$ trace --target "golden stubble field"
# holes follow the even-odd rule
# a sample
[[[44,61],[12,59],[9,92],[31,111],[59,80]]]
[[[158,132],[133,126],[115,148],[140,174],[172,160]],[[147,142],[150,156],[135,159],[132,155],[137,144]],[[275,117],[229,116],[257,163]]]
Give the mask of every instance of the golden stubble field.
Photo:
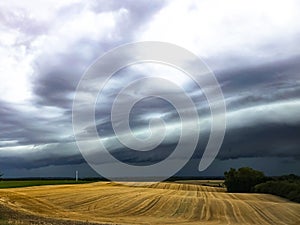
[[[0,203],[15,210],[44,217],[105,223],[124,224],[240,224],[258,224],[262,225],[267,224],[280,224],[284,225],[289,224],[300,224],[300,204],[290,202],[286,200],[272,195],[256,194],[234,194],[226,193],[224,188],[211,187],[194,184],[165,182],[161,183],[128,183],[124,184],[108,182],[98,182],[89,184],[31,187],[0,190]]]

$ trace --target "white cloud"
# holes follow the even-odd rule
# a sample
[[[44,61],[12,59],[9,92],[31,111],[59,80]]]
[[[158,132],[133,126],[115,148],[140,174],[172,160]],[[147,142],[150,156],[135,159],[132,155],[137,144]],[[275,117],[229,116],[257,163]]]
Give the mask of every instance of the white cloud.
[[[4,8],[19,9],[23,9],[29,12],[30,16],[37,19],[42,20],[51,20],[56,17],[55,16],[56,13],[61,7],[69,5],[74,4],[80,1],[81,0],[67,0],[63,1],[57,0],[43,0],[45,1],[31,0],[22,1],[16,0],[2,0],[0,3],[0,7]]]
[[[72,45],[75,45],[77,50],[73,54],[80,55],[82,59],[87,61],[92,59],[93,46],[79,45],[78,42],[82,39],[97,42],[108,40],[112,40],[120,38],[112,36],[115,29],[116,20],[120,19],[126,15],[126,10],[122,9],[114,11],[97,13],[90,9],[88,4],[77,13],[68,15],[60,15],[59,10],[75,1],[69,1],[62,3],[62,1],[8,1],[1,1],[0,6],[0,15],[3,19],[0,23],[0,76],[1,82],[0,99],[10,102],[19,103],[30,100],[33,96],[31,83],[34,78],[32,76],[36,70],[35,65],[36,61],[41,57],[46,57],[47,64],[53,67],[62,65],[55,61],[60,58],[56,55],[62,55],[74,50]],[[29,32],[28,29],[32,28],[38,24],[30,24],[31,21],[38,21],[40,28],[45,31],[39,33]]]
[[[131,41],[133,36],[136,41],[147,40],[167,41],[184,47],[209,61],[215,67],[226,68],[243,64],[262,63],[292,56],[300,52],[298,41],[300,33],[300,25],[299,2],[290,0],[266,1],[211,0],[195,1],[171,1],[161,10],[155,9],[148,14],[155,17],[146,17],[138,21],[140,15],[140,10],[149,10],[141,7],[133,8],[139,12],[131,13],[130,8],[114,7],[103,10],[92,10],[90,3],[83,0],[51,1],[37,1],[1,0],[0,5],[0,100],[15,104],[10,110],[19,112],[6,119],[9,126],[13,124],[12,120],[18,119],[17,124],[0,139],[1,144],[14,147],[0,149],[1,156],[13,156],[17,151],[19,154],[31,152],[34,156],[36,150],[42,150],[39,156],[42,160],[44,155],[64,153],[64,146],[56,150],[56,145],[43,145],[48,141],[58,142],[69,141],[72,133],[69,115],[65,108],[42,106],[38,107],[31,101],[35,94],[32,88],[33,80],[43,75],[50,76],[52,71],[62,71],[62,76],[70,76],[66,83],[71,83],[73,72],[89,64],[95,56],[104,53],[97,51],[105,50],[125,41]],[[251,126],[257,123],[268,122],[273,123],[284,121],[290,124],[299,123],[299,102],[286,101],[267,105],[263,102],[259,105],[254,107],[247,107],[247,103],[241,105],[242,109],[228,113],[229,128],[235,128],[241,126]],[[184,85],[187,79],[182,73],[171,68],[153,67],[137,64],[135,73],[139,72],[169,79],[179,85]],[[169,135],[165,143],[173,143],[178,134],[180,127],[178,123],[168,123],[166,128]],[[120,88],[129,80],[125,79],[111,80],[109,91]],[[201,118],[201,131],[209,130],[209,118]],[[170,114],[162,116],[151,113],[141,116],[141,120],[160,117],[167,118]],[[153,84],[149,82],[139,88],[144,95],[150,90]],[[113,147],[117,147],[115,137],[108,136],[105,141]],[[161,83],[155,87],[170,93],[170,87]],[[136,130],[136,135],[147,136],[149,129]],[[42,88],[47,88],[52,77],[45,79]],[[71,143],[66,155],[70,156],[75,147]],[[199,92],[190,92],[194,96],[200,96]],[[67,96],[60,96],[60,91],[56,100]],[[53,90],[49,88],[44,97]],[[67,91],[62,94],[73,96]],[[157,133],[161,134],[159,128],[155,128]],[[34,148],[35,141],[39,147]],[[14,146],[16,143],[23,146]],[[107,97],[107,103],[111,100]]]
[[[294,124],[298,124],[300,121],[299,115],[300,113],[300,100],[291,100],[287,101],[280,101],[267,104],[258,105],[241,109],[235,111],[229,112],[227,116],[228,118],[228,129],[236,128],[256,126],[258,124],[268,123],[272,124],[276,124],[281,123],[293,125]]]
[[[30,85],[31,87],[30,80],[30,75],[32,74],[33,70],[31,66],[33,55],[31,54],[27,54],[24,46],[18,46],[11,48],[8,43],[8,46],[0,46],[0,78],[1,82],[0,95],[0,99],[5,101],[14,102],[14,103],[23,101],[31,97]],[[0,34],[1,37],[1,31]]]
[[[237,62],[230,62],[230,57],[244,58],[248,64],[254,61],[257,63],[289,56],[300,51],[296,44],[297,40],[294,35],[300,35],[300,15],[298,12],[300,8],[299,2],[294,0],[264,1],[245,1],[231,0],[227,1],[213,0],[194,1],[170,1],[169,5],[163,9],[156,15],[147,28],[138,40],[153,40],[170,42],[182,46],[199,55],[205,58],[213,58],[225,61],[226,65],[221,66],[226,67],[231,66]],[[224,57],[229,59],[225,60]]]

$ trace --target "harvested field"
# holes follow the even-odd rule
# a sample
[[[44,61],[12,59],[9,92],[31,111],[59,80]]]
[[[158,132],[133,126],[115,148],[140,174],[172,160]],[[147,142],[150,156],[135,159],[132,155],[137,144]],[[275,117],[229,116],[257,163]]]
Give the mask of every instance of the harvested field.
[[[226,193],[224,188],[204,186],[194,184],[172,183],[168,182],[164,183],[130,183],[118,184],[110,182],[98,182],[89,184],[71,185],[47,186],[7,189],[0,189],[0,204],[24,214],[50,219],[62,219],[87,222],[122,224],[236,224],[280,224],[284,225],[289,224],[293,225],[300,224],[300,204],[290,202],[284,199],[275,196],[263,194],[234,194]]]

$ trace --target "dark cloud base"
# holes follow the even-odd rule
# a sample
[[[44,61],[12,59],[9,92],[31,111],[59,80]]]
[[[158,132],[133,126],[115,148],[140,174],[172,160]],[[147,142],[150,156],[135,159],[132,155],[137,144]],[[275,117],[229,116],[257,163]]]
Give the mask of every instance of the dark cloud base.
[[[61,8],[57,13],[57,17],[65,21],[72,18],[84,8],[98,14],[105,12],[116,12],[127,9],[128,15],[115,20],[115,28],[101,40],[95,40],[90,37],[78,37],[63,53],[59,48],[37,56],[33,63],[34,73],[30,80],[33,98],[28,102],[16,104],[8,101],[0,100],[0,170],[4,172],[6,177],[31,176],[73,176],[74,170],[80,170],[83,176],[98,176],[85,162],[74,142],[72,131],[71,111],[73,98],[76,87],[84,71],[98,56],[119,45],[134,41],[139,31],[147,26],[153,17],[165,6],[166,2],[162,1],[124,1],[90,1],[87,9],[86,4],[81,2]],[[223,145],[214,163],[205,171],[201,173],[197,171],[198,164],[208,139],[208,133],[203,133],[192,160],[178,173],[182,175],[222,175],[223,171],[231,167],[250,166],[264,171],[268,174],[277,175],[285,173],[293,173],[300,174],[300,124],[294,113],[282,108],[282,117],[271,120],[257,117],[250,121],[245,115],[239,122],[237,117],[230,121]],[[229,114],[251,107],[259,106],[263,107],[269,104],[281,102],[289,102],[300,99],[299,63],[300,58],[297,41],[294,52],[290,45],[287,52],[283,43],[276,44],[277,51],[288,57],[275,56],[267,63],[259,63],[259,57],[254,57],[254,62],[243,56],[230,60],[230,54],[208,59],[208,63],[212,65],[222,62],[233,61],[234,67],[228,68],[226,63],[222,63],[223,69],[215,72],[224,94]],[[33,51],[33,41],[38,39],[42,35],[47,35],[51,28],[51,24],[46,24],[31,18],[22,9],[9,10],[5,12],[0,9],[0,16],[1,24],[9,30],[16,30],[22,34],[15,47],[23,44],[29,54]],[[146,165],[158,162],[166,158],[174,150],[177,139],[173,138],[171,143],[164,144],[153,150],[142,154],[124,148],[118,144],[112,143],[115,147],[111,150],[113,155],[124,162],[135,165]],[[167,113],[168,122],[173,122],[178,114],[164,102],[146,101],[132,111],[131,125],[135,128],[146,125],[149,121],[145,116],[150,112]],[[119,90],[133,78],[140,74],[126,74],[121,78],[117,78],[119,82],[116,87],[107,90],[106,103],[101,104],[95,116],[102,122],[98,127],[100,132],[105,135],[112,135],[110,123],[109,108],[116,93],[114,91]],[[206,115],[208,107],[203,95],[195,85],[188,83],[187,91],[199,107],[199,114]],[[290,38],[291,42],[299,39],[299,33]],[[232,123],[239,124],[236,128]],[[83,49],[87,54],[82,54]]]

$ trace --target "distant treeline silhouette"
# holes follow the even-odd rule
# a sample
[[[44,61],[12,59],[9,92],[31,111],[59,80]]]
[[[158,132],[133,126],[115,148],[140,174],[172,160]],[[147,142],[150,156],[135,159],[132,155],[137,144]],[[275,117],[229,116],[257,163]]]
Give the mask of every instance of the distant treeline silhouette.
[[[300,203],[300,177],[293,174],[276,177],[266,177],[263,172],[253,169],[249,167],[244,167],[237,169],[232,168],[224,173],[225,177],[225,181],[224,183],[227,188],[228,192],[252,193],[264,193],[271,194],[286,198],[292,201]]]

